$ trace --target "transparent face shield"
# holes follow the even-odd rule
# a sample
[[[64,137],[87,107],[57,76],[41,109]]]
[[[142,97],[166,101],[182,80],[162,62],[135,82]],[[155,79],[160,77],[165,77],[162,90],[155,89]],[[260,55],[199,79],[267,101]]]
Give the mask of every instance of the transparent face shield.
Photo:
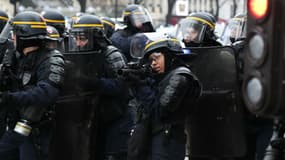
[[[194,20],[187,19],[187,20],[182,21],[178,29],[177,35],[181,34],[182,38],[183,38],[184,42],[188,43],[190,42],[201,43],[203,41],[205,34],[206,29],[206,25],[203,24]]]
[[[241,38],[245,38],[246,36],[246,24],[244,19],[242,18],[234,18],[234,19],[230,21],[229,26],[229,30],[228,34],[229,39],[233,39],[231,40],[235,41]]]
[[[181,19],[175,26],[175,37],[181,41],[183,40],[182,32],[181,28],[181,24],[185,22],[184,21],[188,20],[185,18]]]
[[[143,24],[147,22],[150,22],[151,24],[152,21],[148,12],[143,8],[139,8],[135,10],[130,13],[131,14],[130,17],[131,22],[134,27],[138,28],[142,28]]]
[[[57,49],[62,50],[63,48],[63,38],[61,38],[57,30],[55,30],[57,29],[51,26],[47,26],[47,34],[48,32],[47,36],[46,47],[52,49]]]
[[[77,29],[75,30],[71,29],[69,35],[68,39],[68,43],[67,52],[87,52],[96,50],[94,40],[94,29],[87,29],[81,30]]]
[[[55,49],[62,50],[64,48],[64,44],[62,39],[57,40],[53,40],[49,39],[46,41],[46,47],[50,49]]]
[[[13,27],[11,23],[10,22],[10,21],[7,23],[6,24],[2,31],[0,35],[0,44],[3,43],[5,43],[7,40],[12,38],[12,33]]]
[[[151,33],[139,33],[135,35],[132,39],[131,43],[130,44],[130,54],[133,58],[142,59],[144,56],[144,51],[146,44],[150,41],[154,41],[156,40],[169,38],[169,35],[162,33],[153,32]]]

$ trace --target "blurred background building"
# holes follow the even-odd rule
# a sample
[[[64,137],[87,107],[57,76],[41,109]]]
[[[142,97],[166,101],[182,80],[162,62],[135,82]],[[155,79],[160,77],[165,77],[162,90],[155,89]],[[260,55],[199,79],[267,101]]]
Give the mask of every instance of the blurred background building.
[[[65,16],[69,17],[74,15],[79,12],[85,12],[98,15],[99,16],[105,16],[112,17],[118,20],[121,18],[122,12],[126,5],[134,3],[143,5],[147,8],[152,16],[153,20],[155,26],[168,25],[170,24],[175,25],[179,20],[187,15],[192,12],[202,11],[206,11],[211,13],[220,21],[225,21],[232,17],[237,13],[246,12],[246,0],[103,0],[105,1],[99,0],[1,0],[0,3],[2,9],[7,12],[12,17],[16,12],[20,12],[26,10],[32,10],[40,12],[44,10],[56,10],[62,12]]]

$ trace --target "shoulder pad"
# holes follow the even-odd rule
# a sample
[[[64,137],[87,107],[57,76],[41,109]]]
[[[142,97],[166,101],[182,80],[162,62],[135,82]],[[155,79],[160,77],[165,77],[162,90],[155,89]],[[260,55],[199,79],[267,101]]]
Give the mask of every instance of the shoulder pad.
[[[189,68],[182,66],[183,67],[178,67],[175,71],[175,73],[180,74],[185,74],[189,75],[193,77],[193,79],[198,80],[198,78],[196,76]]]
[[[183,67],[177,67],[179,68],[175,69],[175,73],[179,73],[177,74],[182,73],[186,73],[187,74],[192,73],[189,68]]]
[[[51,55],[52,56],[56,56],[63,57],[63,55],[59,50],[55,49],[51,50],[50,49]]]
[[[111,65],[111,68],[115,69],[119,69],[125,66],[126,62],[126,60],[119,50],[116,47],[112,46],[108,46],[105,54],[107,62]]]
[[[183,66],[181,67],[176,68],[173,72],[175,72],[172,74],[183,74],[188,76],[188,78],[192,79],[200,89],[200,93],[198,94],[201,94],[202,86],[201,82],[199,80],[195,74],[191,72],[192,71],[188,68]]]
[[[58,56],[52,56],[52,58],[51,56],[49,60],[50,64],[52,64],[62,66],[64,66],[65,63],[63,58]]]
[[[110,45],[108,45],[106,50],[105,53],[106,51],[106,56],[108,56],[114,52],[118,51],[119,53],[119,49],[114,46]]]

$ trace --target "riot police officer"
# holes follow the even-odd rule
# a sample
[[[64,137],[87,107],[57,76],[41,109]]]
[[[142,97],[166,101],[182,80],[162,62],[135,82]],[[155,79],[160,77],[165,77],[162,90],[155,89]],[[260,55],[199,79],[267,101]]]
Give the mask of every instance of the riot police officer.
[[[217,41],[217,37],[214,33],[216,20],[214,16],[206,12],[194,12],[184,19],[182,19],[179,25],[177,38],[178,36],[179,38],[178,34],[182,35],[182,40],[184,43],[186,47],[196,47],[217,46],[221,46],[221,44]]]
[[[68,110],[62,114],[65,116],[68,114],[74,115],[69,117],[70,121],[70,127],[72,132],[66,131],[64,132],[70,135],[62,135],[71,137],[67,141],[72,142],[73,147],[66,152],[69,159],[86,159],[90,158],[101,159],[126,159],[127,140],[129,136],[130,129],[133,123],[131,115],[128,111],[127,105],[128,101],[128,91],[122,80],[118,79],[116,75],[117,70],[125,66],[125,59],[118,49],[112,46],[110,41],[105,35],[102,22],[97,16],[89,15],[83,15],[78,18],[71,27],[69,34],[69,49],[65,56],[66,59],[74,63],[74,69],[70,70],[71,77],[67,76],[67,81],[63,93],[75,95],[70,101],[64,104]],[[58,155],[63,155],[60,150]],[[62,146],[66,148],[70,146]],[[63,95],[63,97],[70,97]]]
[[[48,11],[43,11],[41,14],[44,18],[47,24],[47,25],[52,26],[56,28],[60,35],[60,37],[63,37],[64,36],[65,28],[65,19],[62,13],[56,11],[52,11],[50,10]]]
[[[184,132],[184,128],[186,116],[198,97],[200,96],[201,90],[201,86],[199,81],[195,75],[191,71],[189,67],[180,59],[183,52],[180,43],[177,39],[167,38],[156,38],[152,39],[150,34],[145,34],[147,42],[144,49],[144,60],[152,67],[152,78],[147,79],[146,85],[137,87],[137,94],[139,103],[141,104],[138,109],[139,111],[139,119],[137,125],[143,122],[144,117],[150,117],[149,124],[150,131],[149,132],[149,139],[144,140],[150,142],[147,144],[148,152],[141,155],[146,155],[146,158],[153,160],[161,160],[172,159],[183,160],[185,156],[185,145],[186,141]],[[138,128],[134,128],[133,136],[140,134]],[[129,152],[131,158],[133,153]],[[140,159],[143,157],[134,157]]]
[[[106,34],[107,38],[110,38],[115,31],[116,28],[115,27],[116,24],[115,23],[111,18],[107,17],[101,17],[101,20],[104,26],[105,36]]]
[[[53,105],[58,95],[63,82],[64,66],[63,55],[58,51],[45,48],[45,41],[47,33],[46,24],[42,17],[37,12],[23,12],[16,15],[12,21],[13,29],[13,38],[17,51],[20,55],[19,59],[15,66],[15,73],[10,76],[13,76],[12,87],[8,90],[1,93],[1,109],[5,109],[7,112],[7,117],[6,121],[7,125],[7,130],[0,141],[0,155],[1,159],[12,159],[31,160],[48,159],[49,144],[52,134],[51,122],[53,117]]]
[[[198,14],[194,13],[190,17],[192,22],[187,26],[192,26],[198,30],[197,35],[199,35],[194,38],[195,42],[190,42],[190,51],[196,55],[193,61],[189,62],[192,66],[192,70],[200,80],[203,86],[203,91],[201,96],[197,102],[197,105],[189,117],[189,120],[187,124],[187,132],[189,136],[189,151],[190,159],[197,160],[220,159],[232,159],[244,156],[246,151],[245,125],[243,116],[244,108],[239,105],[240,101],[237,75],[235,53],[234,49],[232,47],[216,45],[217,43],[214,38],[199,38],[203,35],[213,35],[214,23],[209,23],[210,17],[206,14],[202,14],[209,19],[207,20]],[[189,39],[193,39],[190,33],[189,35]],[[200,35],[200,31],[205,32]]]
[[[128,61],[131,61],[132,57],[131,57],[129,52],[130,48],[130,43],[132,38],[136,33],[143,32],[154,32],[154,29],[152,24],[152,20],[150,16],[145,8],[139,5],[131,4],[126,7],[123,13],[123,21],[126,26],[124,29],[116,31],[111,37],[111,40],[114,45],[115,46],[121,50],[124,55],[125,55]]]
[[[65,36],[67,35],[66,33],[65,18],[63,14],[57,11],[51,10],[47,10],[49,11],[43,11],[41,14],[45,20],[48,26],[50,26],[54,27],[57,31],[60,37],[60,47],[56,49],[58,49],[63,52],[65,45],[64,47],[64,42],[67,41],[68,38]]]
[[[59,33],[55,27],[47,25],[47,35],[48,39],[47,37],[46,47],[52,49],[62,50],[62,39],[64,38],[61,38]]]
[[[247,151],[244,159],[251,159],[262,160],[265,154],[265,150],[270,141],[273,131],[273,122],[271,119],[258,116],[252,114],[246,109],[244,113],[245,115],[246,137],[247,147]],[[243,63],[244,55],[243,50],[246,43],[246,24],[247,18],[245,14],[239,13],[232,18],[229,23],[229,32],[227,36],[231,43],[230,45],[234,48],[239,82],[238,85],[241,91],[243,81],[244,69],[244,61]],[[242,100],[238,104],[245,108],[246,108]]]
[[[228,25],[229,29],[229,33],[226,36],[232,44],[238,41],[245,40],[246,36],[246,15],[244,14],[238,14],[231,18]]]
[[[235,51],[234,54],[236,62],[238,80],[239,82],[239,88],[241,88],[242,81],[243,77],[243,69],[244,65],[243,58],[244,57],[243,53],[243,49],[245,45],[246,33],[246,23],[247,19],[245,14],[240,13],[231,18],[228,25],[228,29],[226,31],[224,38],[225,44],[230,46],[233,47],[234,51]]]
[[[137,60],[131,56],[130,53],[130,44],[135,34],[142,32],[153,32],[155,31],[153,26],[151,17],[148,12],[145,8],[139,5],[133,4],[131,4],[126,7],[123,12],[123,22],[126,26],[126,27],[120,30],[115,31],[111,37],[112,38],[110,38],[114,46],[115,46],[122,51],[127,60],[127,62],[132,62]],[[130,89],[130,96],[133,98],[130,98],[129,105],[131,107],[135,110],[137,103],[134,97],[135,97],[132,89]],[[134,115],[135,117],[135,112]]]

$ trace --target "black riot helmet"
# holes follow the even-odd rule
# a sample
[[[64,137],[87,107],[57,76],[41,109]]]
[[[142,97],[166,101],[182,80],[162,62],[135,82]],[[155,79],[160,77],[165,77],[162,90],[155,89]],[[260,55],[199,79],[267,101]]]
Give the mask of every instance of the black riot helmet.
[[[132,58],[141,59],[144,57],[144,49],[148,42],[154,41],[156,40],[169,38],[169,36],[168,35],[161,32],[162,33],[153,32],[149,32],[151,33],[138,33],[135,35],[133,37],[130,44],[130,56],[131,54]]]
[[[47,48],[54,49],[60,49],[62,40],[64,38],[61,38],[59,33],[55,27],[51,26],[47,26],[47,40],[46,44]]]
[[[129,27],[136,30],[143,32],[153,32],[154,30],[152,23],[152,19],[148,11],[143,7],[139,5],[133,4],[129,5],[128,5],[123,12],[123,22]]]
[[[156,51],[157,50],[163,50],[167,52],[168,53],[175,55],[180,55],[184,54],[182,47],[180,43],[176,38],[172,38],[172,37],[165,33],[159,32],[152,32],[148,33],[137,33],[133,38],[130,45],[130,53],[133,58],[137,58],[139,59],[143,58],[147,58],[151,53]]]
[[[165,39],[160,39],[152,41],[148,41],[144,49],[144,57],[148,57],[151,53],[160,50],[162,50],[169,54],[175,55],[175,56],[184,54],[182,47],[180,43],[180,41],[175,38],[163,38]]]
[[[46,23],[42,16],[39,14],[35,12],[29,11],[25,11],[27,12],[22,12],[18,14],[14,17],[12,22],[13,28],[13,32],[16,36],[16,49],[21,53],[24,48],[34,46],[42,46],[43,42],[42,40],[46,39],[47,37]]]
[[[9,19],[8,15],[6,14],[8,13],[3,12],[5,11],[0,10],[0,33],[1,33],[4,27]]]
[[[76,14],[71,16],[71,17],[68,18],[67,23],[67,27],[66,25],[67,29],[67,31],[68,33],[74,23],[80,18],[78,17],[84,16],[82,15],[86,15],[85,14],[81,12],[77,12]]]
[[[72,26],[69,33],[69,52],[75,52],[98,51],[107,47],[107,45],[111,44],[111,43],[106,37],[104,31],[104,27],[101,21],[97,16],[91,15],[83,15],[76,20]]]
[[[174,68],[183,64],[182,59],[178,58],[179,56],[184,54],[182,47],[179,40],[171,37],[166,34],[156,33],[149,33],[145,35],[147,38],[143,52],[143,56],[142,63],[152,64],[151,63],[152,59],[149,59],[151,54],[158,55],[163,54],[164,56],[164,62],[165,68],[164,72],[167,72],[171,70],[171,68]]]
[[[43,11],[41,14],[44,18],[47,24],[47,25],[55,27],[59,33],[62,38],[65,31],[65,20],[64,16],[60,13],[56,11]]]
[[[180,22],[179,27],[180,33],[183,37],[183,41],[186,45],[187,47],[187,43],[189,43],[198,44],[195,46],[202,46],[199,44],[204,44],[208,43],[212,41],[216,41],[217,37],[214,33],[216,20],[214,16],[206,12],[197,12],[195,13],[191,13],[190,15]]]
[[[107,17],[101,17],[101,20],[104,26],[105,35],[109,38],[111,37],[115,30],[115,23],[111,18]]]

